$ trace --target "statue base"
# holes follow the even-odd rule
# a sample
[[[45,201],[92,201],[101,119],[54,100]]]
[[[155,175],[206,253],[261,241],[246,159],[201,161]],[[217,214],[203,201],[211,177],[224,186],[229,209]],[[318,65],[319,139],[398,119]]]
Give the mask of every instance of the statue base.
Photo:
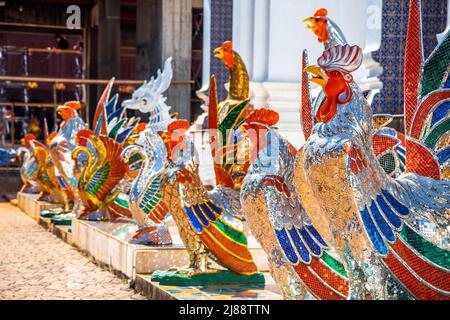
[[[53,223],[55,225],[66,225],[70,226],[72,223],[72,219],[76,218],[76,215],[72,212],[68,212],[70,213],[61,214],[51,217],[51,223]]]
[[[41,212],[47,210],[47,211],[56,209],[62,207],[57,204],[53,204],[37,200],[38,196],[37,194],[20,193],[20,191],[17,195],[18,205],[19,209],[20,209],[29,216],[36,221],[39,221]]]
[[[257,273],[250,275],[241,275],[229,270],[221,270],[215,273],[197,274],[199,275],[190,276],[186,274],[178,273],[175,271],[161,271],[157,270],[152,274],[151,281],[159,282],[160,285],[189,286],[223,285],[230,284],[260,284],[263,288],[265,284],[265,279],[263,273]]]
[[[71,212],[65,211],[64,212],[61,208],[53,210],[53,209],[41,211],[40,216],[43,218],[52,218],[61,215],[66,214]]]

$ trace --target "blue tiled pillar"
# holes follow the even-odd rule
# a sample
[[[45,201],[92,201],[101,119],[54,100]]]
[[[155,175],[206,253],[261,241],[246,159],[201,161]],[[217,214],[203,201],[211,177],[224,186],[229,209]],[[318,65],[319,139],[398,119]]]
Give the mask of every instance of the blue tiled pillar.
[[[215,75],[218,86],[218,97],[220,101],[226,98],[227,93],[223,85],[229,80],[229,72],[220,60],[214,57],[212,51],[217,47],[221,46],[224,40],[232,40],[232,29],[233,23],[232,19],[233,13],[233,0],[211,0],[211,26],[210,41],[211,55],[210,74]]]
[[[376,95],[372,104],[375,113],[403,114],[403,66],[409,7],[409,0],[383,0],[382,27],[382,37],[380,49],[373,53],[374,60],[381,64],[383,68],[383,72],[379,79],[383,82],[383,88],[380,93]],[[424,53],[426,58],[430,54],[437,44],[436,35],[444,31],[446,27],[447,17],[447,0],[423,0],[422,5]]]

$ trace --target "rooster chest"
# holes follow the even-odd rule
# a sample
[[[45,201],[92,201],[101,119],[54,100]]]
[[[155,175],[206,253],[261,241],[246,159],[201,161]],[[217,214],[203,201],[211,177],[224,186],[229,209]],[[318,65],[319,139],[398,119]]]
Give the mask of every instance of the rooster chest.
[[[350,241],[357,246],[365,247],[366,242],[362,234],[357,212],[352,186],[350,182],[347,167],[347,153],[343,153],[330,155],[323,157],[318,161],[312,161],[305,164],[305,171],[311,186],[314,195],[322,210],[319,214],[309,215],[319,232],[329,236],[332,243],[341,250],[344,250],[346,243]]]
[[[179,232],[181,240],[188,250],[194,250],[200,247],[200,240],[198,235],[194,231],[191,226],[184,210],[182,206],[181,207],[180,196],[178,186],[176,183],[174,184],[167,183],[163,180],[161,184],[161,193],[163,198],[165,202],[168,206],[170,212]]]
[[[270,212],[268,211],[266,206],[263,192],[261,192],[256,195],[249,195],[247,199],[244,201],[243,206],[245,216],[248,226],[256,240],[260,243],[266,253],[271,252],[277,245],[277,243],[273,229],[273,227],[270,221]]]

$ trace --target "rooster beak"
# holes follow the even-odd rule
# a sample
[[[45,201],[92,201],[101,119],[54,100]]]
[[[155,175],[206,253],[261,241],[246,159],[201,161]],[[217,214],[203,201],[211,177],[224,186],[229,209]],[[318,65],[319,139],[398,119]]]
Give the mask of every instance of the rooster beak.
[[[317,25],[314,17],[309,17],[305,19],[302,21],[307,23],[308,24],[304,27],[307,29],[309,29],[313,31],[313,32],[317,29]]]
[[[311,76],[313,77],[309,78],[309,81],[319,84],[322,88],[325,87],[326,83],[326,77],[319,66],[318,66],[312,65],[314,66],[309,66],[304,69],[304,72],[307,72],[313,75]]]
[[[221,59],[225,58],[224,57],[224,53],[222,48],[220,47],[219,47],[215,49],[214,50],[213,52],[215,57]]]

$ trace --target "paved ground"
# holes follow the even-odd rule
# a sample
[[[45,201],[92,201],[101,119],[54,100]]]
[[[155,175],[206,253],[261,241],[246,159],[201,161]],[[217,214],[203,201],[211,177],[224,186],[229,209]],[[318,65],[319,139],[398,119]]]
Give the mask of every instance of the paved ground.
[[[145,299],[142,295],[135,294],[133,290],[128,289],[126,280],[119,279],[109,272],[103,270],[91,262],[75,249],[44,229],[14,206],[4,203],[0,203],[0,299],[42,299],[46,300],[65,299]]]

